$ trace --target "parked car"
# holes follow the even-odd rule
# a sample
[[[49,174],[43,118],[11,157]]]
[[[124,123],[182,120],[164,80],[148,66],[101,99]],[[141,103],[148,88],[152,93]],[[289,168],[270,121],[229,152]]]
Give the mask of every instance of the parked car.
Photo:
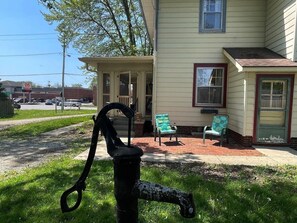
[[[52,100],[48,99],[46,100],[45,101],[45,105],[53,105],[53,104]]]
[[[22,106],[14,101],[12,101],[13,107],[16,109],[20,109],[21,107]]]
[[[38,97],[37,102],[45,102],[45,99],[41,98],[39,98]]]
[[[69,99],[65,101],[64,104],[65,107],[69,106],[76,107],[80,107],[81,105],[81,103],[79,99]]]
[[[60,99],[54,98],[52,100],[53,103],[59,105],[61,101]]]
[[[28,102],[28,100],[26,97],[25,100],[22,98],[17,98],[13,100],[15,101],[13,102],[19,103],[23,103],[25,101],[26,104]]]
[[[87,98],[82,98],[78,100],[82,101],[80,102],[83,103],[89,103],[91,101]]]

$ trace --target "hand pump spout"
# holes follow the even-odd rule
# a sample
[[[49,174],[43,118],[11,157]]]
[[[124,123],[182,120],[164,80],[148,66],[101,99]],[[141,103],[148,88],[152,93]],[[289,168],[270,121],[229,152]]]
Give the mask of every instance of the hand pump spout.
[[[192,194],[191,193],[187,193],[158,184],[139,180],[135,183],[135,185],[133,189],[132,194],[138,198],[148,200],[163,202],[171,203],[176,204],[180,206],[180,213],[183,217],[187,218],[191,218],[195,216],[195,207]]]

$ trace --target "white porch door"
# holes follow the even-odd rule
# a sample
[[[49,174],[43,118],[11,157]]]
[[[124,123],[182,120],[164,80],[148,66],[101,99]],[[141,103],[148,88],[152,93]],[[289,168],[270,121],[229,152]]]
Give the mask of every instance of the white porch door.
[[[277,144],[288,143],[290,134],[290,124],[291,110],[290,112],[291,104],[291,97],[292,91],[291,87],[292,77],[278,77],[264,76],[258,79],[257,99],[258,103],[256,105],[257,112],[256,133],[256,143],[262,143]]]
[[[130,107],[130,105],[135,103],[137,98],[137,75],[132,75],[131,72],[123,72],[125,73],[120,73],[118,76],[118,94],[117,96],[118,102],[122,103],[129,107]]]

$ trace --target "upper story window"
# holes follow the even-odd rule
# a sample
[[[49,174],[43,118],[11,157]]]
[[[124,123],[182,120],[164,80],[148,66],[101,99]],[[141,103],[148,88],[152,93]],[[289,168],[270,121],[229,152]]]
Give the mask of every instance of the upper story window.
[[[200,0],[200,17],[199,32],[225,32],[226,14],[226,0]]]
[[[194,64],[194,89],[193,106],[202,107],[225,107],[226,101],[226,82],[227,64]]]

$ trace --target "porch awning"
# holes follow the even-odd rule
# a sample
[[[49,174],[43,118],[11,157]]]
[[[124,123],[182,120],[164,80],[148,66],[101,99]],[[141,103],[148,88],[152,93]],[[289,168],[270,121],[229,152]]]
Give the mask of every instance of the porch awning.
[[[285,58],[278,54],[266,48],[223,48],[223,52],[226,57],[236,66],[239,72],[297,72],[297,63]]]
[[[153,62],[153,56],[123,56],[121,57],[87,57],[79,58],[79,60],[85,63],[90,66],[92,66],[96,68],[98,64],[115,64],[132,63],[139,63],[146,64],[144,63],[152,64]]]

